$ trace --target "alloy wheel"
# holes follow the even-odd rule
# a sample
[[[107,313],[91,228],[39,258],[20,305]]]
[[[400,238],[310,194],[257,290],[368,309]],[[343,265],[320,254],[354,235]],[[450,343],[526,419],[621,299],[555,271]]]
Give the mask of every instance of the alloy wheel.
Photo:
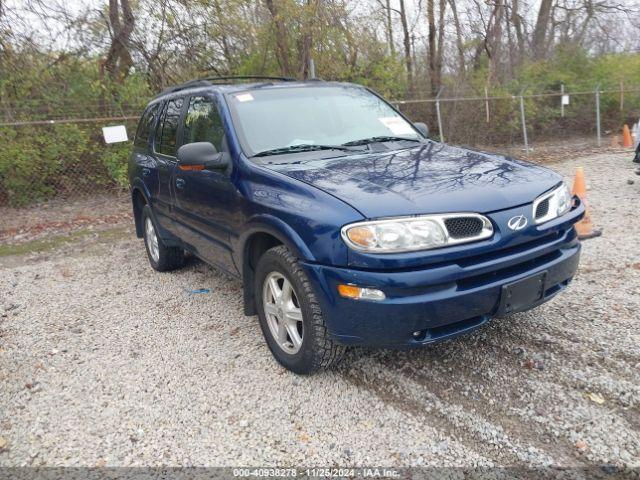
[[[147,245],[149,249],[150,254],[152,258],[155,262],[159,262],[160,255],[159,252],[159,247],[158,238],[154,227],[151,219],[147,217],[145,223],[145,229]]]
[[[263,306],[265,315],[270,332],[280,348],[288,354],[296,354],[302,346],[304,332],[303,323],[303,317],[297,295],[290,281],[282,273],[274,271],[266,276],[263,286]]]

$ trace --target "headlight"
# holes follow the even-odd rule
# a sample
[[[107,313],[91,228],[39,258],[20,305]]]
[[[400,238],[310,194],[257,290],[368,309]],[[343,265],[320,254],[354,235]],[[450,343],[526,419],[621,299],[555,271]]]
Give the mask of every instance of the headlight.
[[[567,185],[563,182],[561,186],[537,198],[533,204],[533,216],[536,224],[540,224],[556,218],[565,214],[572,208],[572,195]]]
[[[471,242],[490,237],[493,233],[493,227],[489,220],[481,215],[472,213],[449,214],[408,217],[355,223],[343,227],[341,232],[345,243],[355,250],[372,253],[396,253],[432,249],[457,244]],[[475,231],[470,231],[468,236],[450,235],[446,226],[446,221],[468,219],[476,223]]]

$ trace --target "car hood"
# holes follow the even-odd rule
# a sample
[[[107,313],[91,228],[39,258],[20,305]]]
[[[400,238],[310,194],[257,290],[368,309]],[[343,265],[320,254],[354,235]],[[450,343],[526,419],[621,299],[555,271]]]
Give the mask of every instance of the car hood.
[[[367,218],[433,213],[464,212],[475,212],[484,213],[510,208],[532,202],[536,197],[555,186],[562,180],[559,175],[543,167],[497,155],[469,150],[434,142],[398,151],[379,153],[370,153],[330,158],[306,160],[291,163],[264,165],[266,167],[316,187],[339,198],[359,211]]]

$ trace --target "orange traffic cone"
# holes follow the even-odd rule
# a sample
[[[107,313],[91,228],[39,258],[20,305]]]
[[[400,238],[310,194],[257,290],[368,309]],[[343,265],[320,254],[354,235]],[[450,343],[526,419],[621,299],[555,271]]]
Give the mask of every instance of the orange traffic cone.
[[[627,124],[624,124],[623,128],[622,139],[623,137],[622,146],[627,148],[632,147],[633,147],[633,140],[631,136],[630,130]]]
[[[586,185],[583,167],[577,167],[572,192],[573,195],[577,195],[585,206],[585,216],[575,225],[576,231],[577,229],[579,239],[582,240],[597,237],[601,235],[603,231],[594,229],[591,219],[586,194]]]

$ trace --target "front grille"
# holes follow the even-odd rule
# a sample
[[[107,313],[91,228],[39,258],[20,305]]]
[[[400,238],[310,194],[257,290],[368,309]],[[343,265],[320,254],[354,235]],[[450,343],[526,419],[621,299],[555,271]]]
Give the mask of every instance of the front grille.
[[[454,217],[445,219],[444,222],[450,237],[456,239],[461,239],[473,237],[480,235],[483,229],[484,223],[480,218],[474,217]]]
[[[549,211],[550,199],[550,197],[545,199],[537,205],[535,214],[535,218],[538,219],[543,217],[547,215]]]

